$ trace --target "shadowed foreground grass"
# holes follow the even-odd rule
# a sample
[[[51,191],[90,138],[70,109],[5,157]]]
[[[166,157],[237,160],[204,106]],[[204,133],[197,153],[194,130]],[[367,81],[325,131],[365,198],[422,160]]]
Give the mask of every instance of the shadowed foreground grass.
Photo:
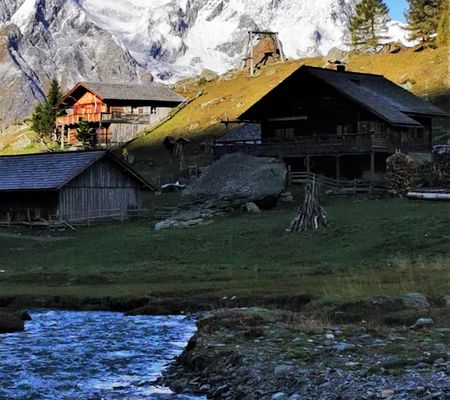
[[[0,296],[48,296],[101,297],[105,296],[128,297],[148,295],[167,296],[215,296],[292,295],[309,294],[322,301],[349,301],[376,295],[398,295],[406,291],[421,291],[434,298],[450,293],[450,205],[445,203],[417,203],[399,200],[375,200],[331,199],[325,204],[330,222],[329,228],[306,237],[295,236],[285,231],[295,213],[295,208],[280,209],[255,215],[236,215],[217,219],[215,224],[195,229],[155,232],[148,221],[84,228],[50,237],[34,231],[0,230]]]

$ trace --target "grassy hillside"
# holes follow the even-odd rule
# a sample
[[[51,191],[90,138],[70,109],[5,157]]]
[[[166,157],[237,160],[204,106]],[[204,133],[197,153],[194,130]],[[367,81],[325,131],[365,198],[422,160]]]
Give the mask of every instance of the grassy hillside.
[[[148,221],[85,228],[49,237],[30,231],[0,230],[2,249],[0,253],[0,292],[2,296],[24,296],[35,299],[50,296],[73,296],[77,298],[126,297],[157,295],[163,297],[182,296],[286,296],[311,295],[318,301],[352,301],[378,295],[400,295],[406,291],[420,291],[435,299],[450,294],[450,244],[448,203],[419,203],[400,200],[380,200],[332,199],[325,203],[330,223],[329,229],[305,237],[297,237],[285,231],[296,212],[294,207],[280,209],[256,215],[237,215],[219,219],[211,225],[189,230],[154,231]]]
[[[158,143],[168,135],[187,137],[191,139],[200,138],[210,135],[220,135],[224,129],[223,120],[234,120],[263,96],[303,65],[324,66],[324,58],[313,58],[274,64],[263,67],[259,74],[254,78],[250,78],[247,72],[235,72],[219,78],[211,82],[205,82],[198,79],[180,82],[175,89],[189,99],[193,99],[191,103],[169,121],[132,143],[129,148],[134,149],[139,147]],[[416,53],[410,50],[395,54],[363,55],[351,55],[349,62],[348,69],[352,71],[381,74],[393,81],[400,84],[410,84],[411,91],[417,95],[432,101],[442,96],[449,95],[450,83],[447,49],[441,48],[436,50],[428,50]],[[204,93],[196,98],[200,92]]]
[[[210,82],[198,78],[182,81],[177,84],[175,90],[190,100],[189,104],[169,120],[127,145],[128,151],[134,158],[137,168],[148,178],[169,180],[177,176],[178,163],[171,164],[168,153],[161,144],[165,137],[170,136],[187,138],[193,142],[187,148],[187,164],[203,165],[210,163],[210,157],[204,154],[200,144],[204,139],[220,137],[225,131],[225,126],[221,121],[234,120],[257,101],[304,64],[315,66],[325,66],[324,58],[311,58],[268,65],[260,70],[254,78],[250,78],[248,72],[232,71]],[[412,92],[433,102],[450,112],[450,84],[448,54],[448,49],[443,47],[435,50],[427,50],[415,53],[411,49],[397,54],[363,55],[351,55],[348,67],[351,71],[382,74],[396,83],[406,85]],[[18,147],[4,146],[11,138],[0,134],[0,153],[18,152]],[[449,129],[448,122],[437,121],[437,139],[443,140]],[[25,152],[37,151],[34,146],[23,146],[20,151]]]
[[[234,120],[263,96],[303,65],[324,66],[324,58],[310,58],[312,59],[297,60],[269,65],[262,69],[255,78],[250,78],[247,72],[234,71],[211,82],[207,82],[197,79],[180,82],[175,89],[192,101],[168,121],[129,144],[128,149],[135,157],[138,167],[144,173],[148,172],[148,162],[150,158],[154,174],[164,175],[165,171],[163,165],[167,164],[168,154],[161,144],[166,136],[185,137],[197,144],[209,137],[219,137],[225,133],[225,126],[221,121]],[[434,50],[428,50],[417,53],[409,50],[396,54],[364,55],[354,55],[350,57],[348,68],[353,71],[381,74],[396,83],[404,85],[415,94],[448,108],[450,96],[450,81],[447,48],[441,48]],[[188,163],[202,163],[203,159],[197,160],[202,149],[194,144],[188,150]]]
[[[28,125],[24,124],[14,124],[0,132],[0,155],[4,155],[15,154],[39,152],[43,150],[41,146],[37,142],[35,133],[31,131]]]

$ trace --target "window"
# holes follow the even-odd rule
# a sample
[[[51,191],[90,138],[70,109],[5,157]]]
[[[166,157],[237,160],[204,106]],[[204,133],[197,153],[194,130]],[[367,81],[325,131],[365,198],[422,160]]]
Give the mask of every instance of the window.
[[[295,128],[291,128],[293,127],[289,128],[279,128],[275,129],[275,137],[280,138],[290,138],[295,137]]]

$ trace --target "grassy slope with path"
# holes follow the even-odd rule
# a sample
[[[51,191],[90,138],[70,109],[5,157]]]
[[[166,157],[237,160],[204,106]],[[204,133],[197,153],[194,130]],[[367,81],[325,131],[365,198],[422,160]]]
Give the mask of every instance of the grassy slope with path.
[[[179,296],[268,296],[309,294],[320,301],[352,301],[376,295],[400,295],[406,291],[420,291],[435,299],[450,293],[450,235],[449,231],[450,211],[447,203],[419,203],[397,200],[328,199],[326,203],[330,224],[328,229],[307,237],[296,237],[285,231],[295,213],[295,208],[284,208],[255,215],[237,215],[217,219],[215,224],[194,229],[156,232],[148,221],[142,221],[80,229],[76,232],[61,233],[56,237],[44,237],[33,231],[0,230],[1,249],[0,256],[0,275],[0,295],[5,296],[23,295],[28,298],[51,296],[73,296],[78,298],[111,296],[124,298],[151,295],[164,297]]]

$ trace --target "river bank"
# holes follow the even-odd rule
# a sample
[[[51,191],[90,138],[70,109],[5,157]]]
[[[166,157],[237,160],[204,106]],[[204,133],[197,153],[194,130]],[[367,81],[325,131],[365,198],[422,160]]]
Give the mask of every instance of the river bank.
[[[271,400],[362,399],[390,399],[395,400],[435,399],[442,400],[450,398],[450,328],[440,325],[408,327],[404,326],[388,327],[362,321],[358,324],[340,325],[325,323],[303,315],[289,312],[252,308],[219,310],[208,314],[198,322],[198,331],[177,361],[166,373],[162,382],[178,392],[187,392],[205,395],[213,399]]]
[[[408,293],[399,298],[376,297],[369,300],[342,304],[324,304],[304,296],[228,298],[198,297],[189,299],[175,298],[117,298],[89,299],[40,298],[41,305],[63,306],[67,309],[120,309],[124,317],[181,314],[195,314],[198,318],[197,331],[181,355],[164,374],[157,384],[169,387],[178,394],[187,393],[216,399],[275,400],[292,399],[390,399],[394,400],[435,399],[448,399],[450,395],[450,327],[449,298],[429,299],[418,293]],[[10,311],[32,299],[3,299],[0,303],[8,305]]]

